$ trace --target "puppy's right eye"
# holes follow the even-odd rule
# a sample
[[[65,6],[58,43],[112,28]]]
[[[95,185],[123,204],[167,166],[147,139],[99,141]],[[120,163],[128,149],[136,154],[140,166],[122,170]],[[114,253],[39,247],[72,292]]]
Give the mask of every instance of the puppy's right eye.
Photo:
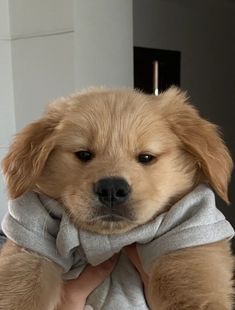
[[[81,161],[83,162],[87,162],[93,159],[94,158],[94,154],[91,152],[87,150],[85,150],[81,151],[75,152],[76,157]]]
[[[137,159],[139,163],[143,164],[147,164],[152,162],[155,158],[156,157],[150,154],[144,153],[142,153],[138,155]]]

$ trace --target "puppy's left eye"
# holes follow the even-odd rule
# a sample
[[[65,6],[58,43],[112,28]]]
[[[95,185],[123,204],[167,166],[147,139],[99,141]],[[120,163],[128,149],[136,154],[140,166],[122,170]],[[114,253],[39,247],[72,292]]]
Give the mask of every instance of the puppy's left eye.
[[[87,150],[83,150],[85,151],[81,151],[75,152],[76,157],[81,161],[83,162],[87,162],[93,159],[94,155],[93,153]]]
[[[142,154],[139,154],[137,158],[138,162],[143,164],[147,164],[153,161],[156,157],[150,154],[144,153],[140,153]]]

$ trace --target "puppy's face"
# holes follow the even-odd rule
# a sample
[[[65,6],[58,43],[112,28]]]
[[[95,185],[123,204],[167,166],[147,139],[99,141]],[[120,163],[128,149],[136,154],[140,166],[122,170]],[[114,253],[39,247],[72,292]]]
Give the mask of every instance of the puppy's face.
[[[208,181],[214,186],[217,181],[213,181],[204,156],[195,153],[199,152],[187,145],[183,136],[192,135],[199,131],[199,136],[213,133],[214,143],[219,141],[221,149],[227,162],[227,169],[223,176],[228,176],[231,163],[226,149],[220,140],[213,125],[201,120],[195,111],[184,102],[186,98],[176,90],[171,90],[157,98],[130,91],[93,91],[75,96],[69,99],[54,103],[50,106],[48,114],[45,118],[29,127],[17,138],[4,162],[5,171],[12,196],[17,196],[27,190],[34,189],[60,201],[65,207],[72,220],[80,227],[101,233],[118,233],[127,231],[139,225],[148,221],[158,214],[165,211],[172,203],[191,189],[200,180]],[[21,156],[21,165],[26,159],[28,155],[28,161],[25,165],[25,171],[20,171],[24,176],[18,177],[18,185],[12,183],[16,174],[17,158],[12,164],[12,156]],[[191,119],[198,121],[198,129],[188,132],[180,133],[178,127],[182,130],[181,120],[188,125],[187,130],[194,126]],[[224,190],[219,182],[217,191],[226,196],[226,181],[224,178]],[[209,140],[207,138],[191,136],[191,139],[200,140],[199,144]],[[203,121],[205,133],[200,132]],[[176,115],[180,111],[181,121]],[[27,142],[30,146],[31,152],[27,147]],[[23,162],[22,157],[25,151]]]
[[[49,158],[41,176],[37,181],[37,186],[39,190],[62,201],[76,223],[84,228],[104,232],[113,232],[124,231],[149,220],[166,206],[171,198],[180,194],[191,187],[195,169],[195,163],[180,148],[180,142],[176,135],[171,131],[167,123],[156,110],[156,104],[150,98],[131,93],[127,94],[113,93],[94,93],[79,98],[64,117],[58,129],[60,133],[56,145]]]

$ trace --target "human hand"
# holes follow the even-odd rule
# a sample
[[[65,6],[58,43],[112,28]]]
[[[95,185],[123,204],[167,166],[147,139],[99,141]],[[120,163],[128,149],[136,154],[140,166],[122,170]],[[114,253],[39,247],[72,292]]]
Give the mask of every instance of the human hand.
[[[66,281],[64,285],[64,294],[62,303],[57,310],[83,310],[85,306],[87,298],[94,289],[99,286],[112,271],[118,259],[118,255],[114,255],[113,257],[99,265],[95,266],[88,265],[77,279],[71,280]]]

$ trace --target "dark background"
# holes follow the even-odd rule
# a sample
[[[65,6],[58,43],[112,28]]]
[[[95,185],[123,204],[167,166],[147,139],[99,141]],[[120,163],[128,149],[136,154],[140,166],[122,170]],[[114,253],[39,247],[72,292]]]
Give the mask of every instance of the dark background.
[[[196,1],[192,0],[133,0],[134,10],[133,14],[134,26],[134,46],[171,51],[178,51],[180,54],[180,82],[181,88],[187,91],[191,98],[191,102],[199,109],[202,116],[207,119],[217,124],[221,127],[224,139],[230,150],[234,159],[235,149],[234,129],[235,117],[235,0],[200,0]],[[235,228],[235,176],[233,175],[229,193],[231,205],[227,206],[219,199],[216,200],[219,207]]]

